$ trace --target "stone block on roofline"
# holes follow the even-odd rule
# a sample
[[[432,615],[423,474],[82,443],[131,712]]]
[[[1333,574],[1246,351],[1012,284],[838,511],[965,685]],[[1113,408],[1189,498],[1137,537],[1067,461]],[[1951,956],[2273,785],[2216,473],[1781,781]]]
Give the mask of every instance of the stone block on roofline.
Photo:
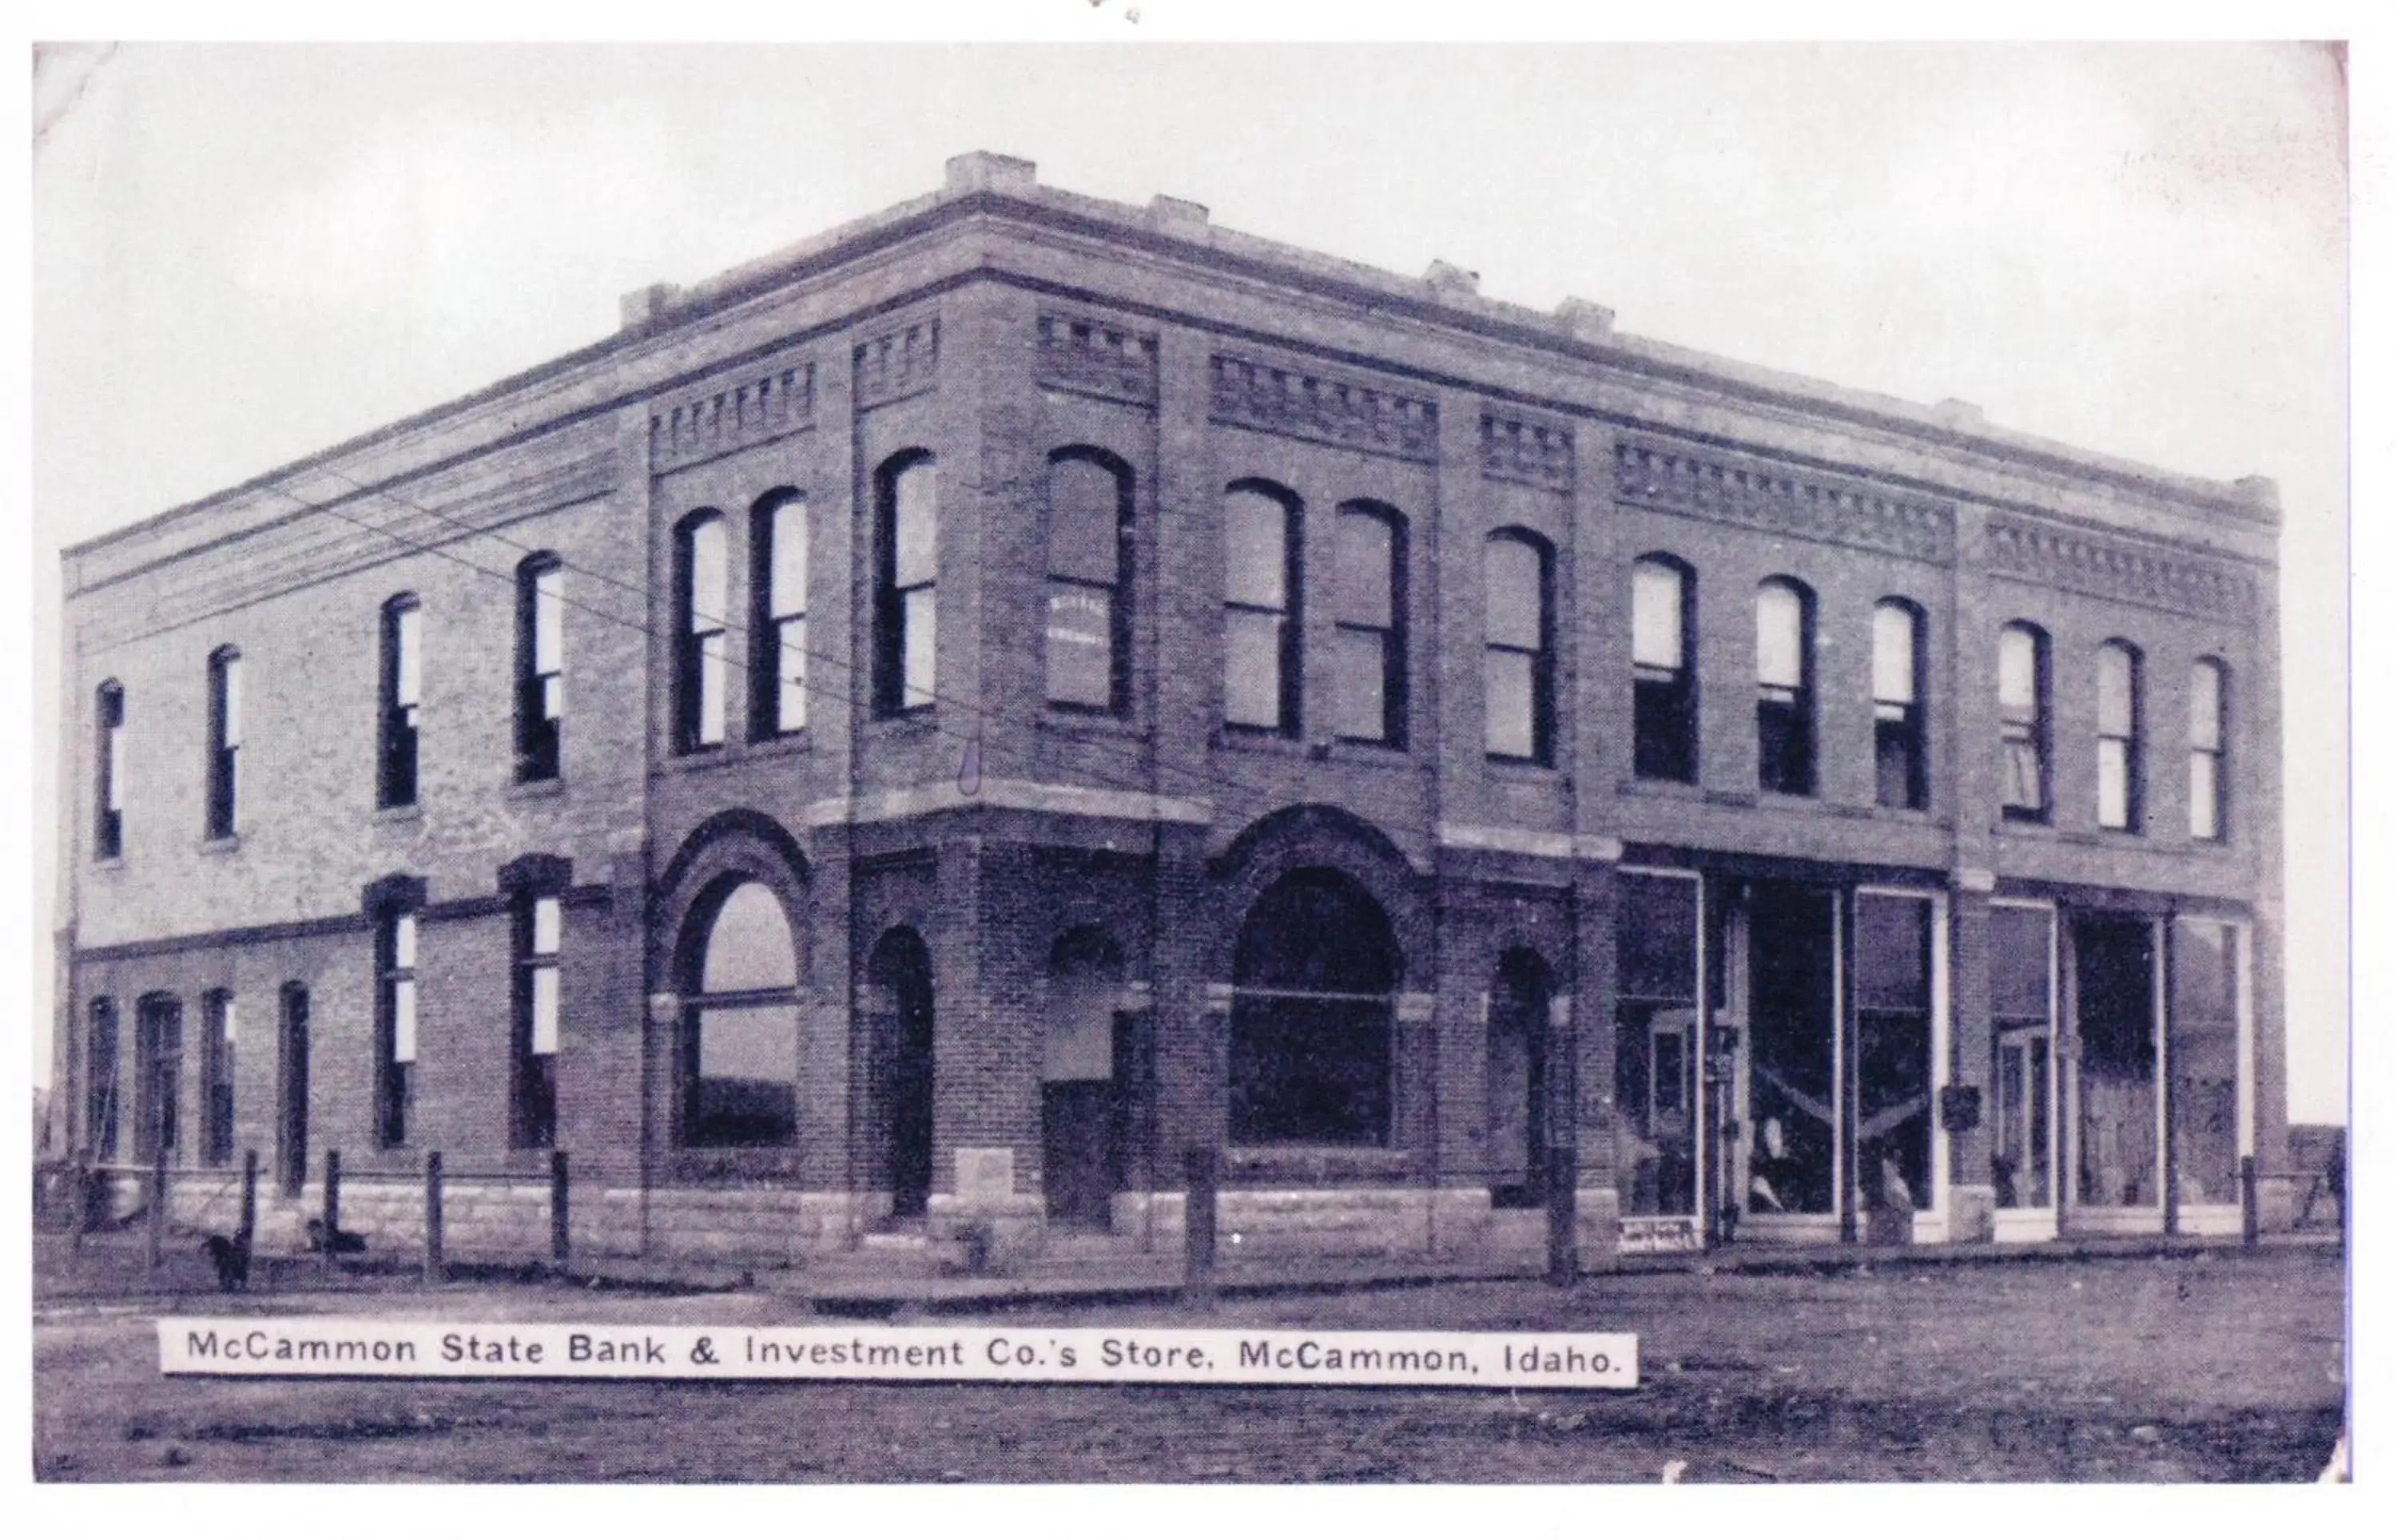
[[[623,295],[620,301],[621,328],[624,330],[635,330],[652,323],[671,302],[678,291],[676,285],[660,281]]]
[[[1603,341],[1610,338],[1614,329],[1614,312],[1609,308],[1578,297],[1568,297],[1556,308],[1555,318],[1569,336],[1583,341]]]
[[[945,185],[952,192],[984,190],[1023,190],[1037,185],[1037,163],[982,150],[952,157],[945,164]]]
[[[1987,418],[1984,409],[1976,404],[1955,398],[1946,398],[1932,405],[1932,415],[1944,426],[1955,429],[1974,429],[1987,427]]]
[[[1424,282],[1436,293],[1447,296],[1478,294],[1480,278],[1479,273],[1442,259],[1434,259],[1424,275]]]
[[[2239,493],[2251,504],[2259,508],[2276,511],[2281,507],[2277,483],[2273,478],[2261,475],[2251,475],[2238,479],[2234,485]]]
[[[1157,229],[1193,231],[1205,228],[1211,222],[1208,206],[1161,193],[1153,196],[1147,207],[1149,221]]]

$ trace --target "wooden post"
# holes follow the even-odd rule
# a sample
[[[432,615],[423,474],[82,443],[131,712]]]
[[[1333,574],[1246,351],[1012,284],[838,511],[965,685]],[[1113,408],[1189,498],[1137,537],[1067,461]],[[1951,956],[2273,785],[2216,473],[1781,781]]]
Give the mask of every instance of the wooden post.
[[[154,1274],[163,1267],[167,1196],[167,1148],[163,1137],[156,1142],[149,1175],[145,1254],[147,1269]]]
[[[426,1154],[424,1171],[424,1281],[429,1286],[446,1281],[442,1173],[442,1156],[437,1150]]]
[[[340,1233],[340,1216],[341,1160],[338,1148],[328,1148],[325,1158],[321,1222],[322,1233],[322,1266],[328,1274],[334,1268]]]
[[[254,1148],[245,1149],[235,1245],[246,1257],[252,1254],[256,1228],[257,1198],[260,1161],[258,1152]]]
[[[1199,1146],[1185,1150],[1185,1273],[1184,1295],[1185,1305],[1198,1310],[1212,1309],[1214,1300],[1219,1177],[1218,1151],[1212,1147]]]
[[[1546,1188],[1547,1228],[1547,1282],[1556,1287],[1572,1287],[1579,1278],[1576,1204],[1577,1199],[1578,1154],[1574,1147],[1550,1147],[1547,1151]]]
[[[2258,1244],[2260,1236],[2259,1197],[2256,1163],[2254,1155],[2243,1155],[2240,1160],[2239,1175],[2242,1210],[2242,1240],[2244,1246],[2252,1248]]]
[[[81,1251],[89,1221],[94,1173],[91,1153],[86,1149],[77,1151],[74,1160],[70,1242],[72,1251],[77,1253]]]
[[[553,1150],[551,1164],[551,1220],[553,1258],[561,1268],[569,1262],[570,1255],[569,1159],[566,1150]]]

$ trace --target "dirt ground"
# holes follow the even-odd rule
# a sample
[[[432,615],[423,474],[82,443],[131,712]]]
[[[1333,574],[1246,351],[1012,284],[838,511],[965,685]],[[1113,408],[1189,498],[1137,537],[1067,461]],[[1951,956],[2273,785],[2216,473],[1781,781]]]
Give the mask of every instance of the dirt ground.
[[[138,1302],[60,1301],[35,1309],[34,1469],[42,1480],[1107,1481],[1657,1482],[1676,1461],[1681,1481],[2005,1480],[2310,1481],[2327,1459],[2342,1419],[2344,1259],[2327,1250],[2111,1260],[1897,1268],[1828,1277],[1678,1274],[1592,1279],[1568,1294],[1530,1282],[1476,1283],[1226,1301],[1204,1318],[1173,1307],[1041,1307],[974,1318],[1051,1323],[1636,1331],[1644,1379],[1638,1391],[1529,1393],[1309,1388],[494,1382],[165,1380],[157,1372],[154,1320],[161,1313],[372,1311],[392,1317],[742,1324],[803,1320],[806,1307],[759,1292],[662,1298],[533,1285]]]

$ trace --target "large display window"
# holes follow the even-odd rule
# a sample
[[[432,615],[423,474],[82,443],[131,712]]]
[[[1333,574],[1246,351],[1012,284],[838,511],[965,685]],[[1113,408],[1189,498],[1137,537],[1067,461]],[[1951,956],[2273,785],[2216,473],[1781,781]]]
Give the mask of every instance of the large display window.
[[[2229,922],[2182,917],[2172,927],[2169,1039],[2171,1149],[2176,1197],[2180,1209],[2239,1204],[2238,1163],[2243,1147],[2242,1107],[2242,928]]]
[[[2076,1144],[2071,1201],[2081,1209],[2161,1211],[2161,1104],[2159,1100],[2156,926],[2145,918],[2087,913],[2073,922],[2075,1025],[2078,1042]]]
[[[1904,1228],[1910,1235],[1910,1215],[1933,1206],[1935,1185],[1934,1094],[1935,899],[1924,895],[1862,890],[1854,900],[1855,932],[1854,989],[1856,1040],[1854,1151],[1857,1208],[1871,1222],[1906,1215]]]
[[[1615,1053],[1616,1175],[1620,1213],[1627,1216],[1695,1216],[1699,1201],[1700,1042],[1700,884],[1694,872],[1625,871],[1619,880],[1617,901],[1617,991]]]

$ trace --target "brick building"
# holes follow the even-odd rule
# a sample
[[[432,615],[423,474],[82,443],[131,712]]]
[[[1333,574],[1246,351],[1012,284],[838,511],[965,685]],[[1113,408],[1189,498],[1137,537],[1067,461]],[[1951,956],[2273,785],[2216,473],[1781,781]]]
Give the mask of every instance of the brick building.
[[[1962,403],[1922,408],[1622,336],[1586,300],[1546,314],[1485,299],[1448,263],[1413,281],[1217,229],[1196,204],[1116,205],[1038,186],[1025,163],[981,153],[952,161],[944,189],[694,287],[628,296],[618,335],[520,377],[66,553],[66,870],[59,1067],[79,1148],[205,1167],[263,1152],[288,1224],[332,1148],[360,1180],[348,1212],[404,1229],[408,1173],[438,1149],[500,1229],[536,1208],[550,1148],[572,1151],[586,1244],[786,1256],[945,1233],[969,1217],[1027,1247],[1064,1228],[1172,1245],[1185,1148],[1223,1150],[1226,1228],[1257,1247],[1535,1247],[1551,1176],[1573,1171],[1585,1255],[1750,1240],[1961,1240],[2236,1227],[2240,1156],[2283,1165],[2276,527],[2272,486],[2176,476],[1992,428]]]

